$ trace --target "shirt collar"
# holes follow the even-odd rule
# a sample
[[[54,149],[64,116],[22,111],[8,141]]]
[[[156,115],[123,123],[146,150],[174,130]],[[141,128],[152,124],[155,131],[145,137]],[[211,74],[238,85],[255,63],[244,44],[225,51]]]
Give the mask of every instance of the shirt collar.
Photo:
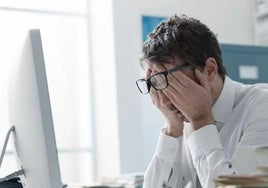
[[[233,81],[227,76],[225,76],[225,79],[222,91],[219,97],[213,106],[212,111],[213,114],[216,122],[225,123],[231,115],[232,114],[234,101],[235,95],[235,86]]]

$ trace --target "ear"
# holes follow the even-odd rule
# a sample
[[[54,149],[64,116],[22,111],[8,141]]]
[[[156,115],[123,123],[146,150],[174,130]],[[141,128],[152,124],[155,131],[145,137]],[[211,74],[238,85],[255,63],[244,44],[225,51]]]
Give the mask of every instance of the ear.
[[[215,79],[218,74],[218,68],[217,63],[215,59],[211,57],[207,58],[207,59],[205,63],[205,67],[203,69],[203,73],[207,74],[209,81],[211,81]]]

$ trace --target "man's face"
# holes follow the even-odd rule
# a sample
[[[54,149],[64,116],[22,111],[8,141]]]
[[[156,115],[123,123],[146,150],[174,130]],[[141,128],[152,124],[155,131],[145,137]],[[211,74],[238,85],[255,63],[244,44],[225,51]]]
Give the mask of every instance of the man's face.
[[[178,58],[175,58],[170,61],[164,64],[154,63],[148,63],[147,66],[147,70],[146,79],[158,73],[166,70],[170,70],[176,67],[181,66],[187,64]],[[179,71],[181,71],[191,79],[198,83],[198,81],[194,73],[194,67],[191,65],[181,70]],[[171,112],[172,111],[179,111],[176,113],[181,113],[170,101],[168,97],[164,97],[162,102],[163,104],[164,105],[169,106]],[[171,73],[167,75],[167,79],[171,76],[177,77],[172,73]],[[185,117],[184,120],[184,121],[189,122]],[[150,88],[153,89],[155,88]],[[157,91],[160,92],[162,91]],[[160,70],[162,71],[159,71]]]

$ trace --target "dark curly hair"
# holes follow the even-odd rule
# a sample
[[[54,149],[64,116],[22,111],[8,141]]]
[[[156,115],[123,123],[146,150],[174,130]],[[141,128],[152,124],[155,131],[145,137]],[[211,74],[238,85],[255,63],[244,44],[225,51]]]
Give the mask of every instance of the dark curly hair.
[[[205,25],[198,20],[188,17],[184,15],[180,16],[174,15],[169,18],[164,20],[157,25],[152,32],[148,35],[147,39],[143,44],[142,49],[142,53],[140,59],[141,65],[144,61],[148,61],[158,63],[167,63],[170,58],[178,57],[187,63],[204,68],[207,58],[212,57],[217,61],[219,75],[223,78],[226,73],[226,71],[223,65],[221,55],[221,51],[215,34]]]

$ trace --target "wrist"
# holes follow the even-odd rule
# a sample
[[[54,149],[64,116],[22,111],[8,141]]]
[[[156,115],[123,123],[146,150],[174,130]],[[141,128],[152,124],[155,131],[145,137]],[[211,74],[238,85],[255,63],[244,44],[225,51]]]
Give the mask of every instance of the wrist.
[[[215,121],[213,117],[209,116],[207,117],[205,117],[199,118],[191,122],[192,126],[194,130],[197,130],[203,127],[208,125],[215,124]]]
[[[183,125],[179,126],[178,124],[172,124],[168,122],[166,124],[165,134],[176,138],[182,136],[183,134]]]

